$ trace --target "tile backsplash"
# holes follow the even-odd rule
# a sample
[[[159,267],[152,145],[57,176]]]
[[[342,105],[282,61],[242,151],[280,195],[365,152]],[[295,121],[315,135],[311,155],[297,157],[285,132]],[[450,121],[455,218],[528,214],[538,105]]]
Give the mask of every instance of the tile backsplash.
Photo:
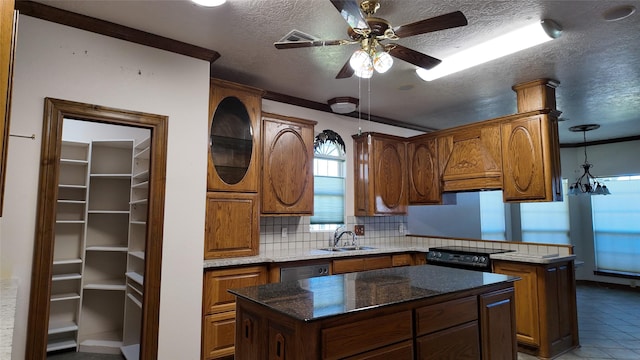
[[[260,217],[260,251],[270,251],[301,249],[314,249],[328,247],[335,231],[310,231],[310,217],[305,216],[297,217]],[[365,225],[365,236],[358,236],[359,245],[376,246],[400,244],[407,245],[408,241],[406,236],[407,222],[407,216],[361,217],[351,216],[347,218],[346,230],[354,231],[354,225]],[[286,228],[286,236],[282,230]]]
[[[354,231],[354,225],[365,225],[365,236],[358,236],[358,244],[369,246],[397,246],[424,248],[443,246],[460,246],[490,248],[502,248],[530,254],[557,254],[562,256],[572,254],[574,248],[570,245],[560,245],[525,243],[499,241],[441,238],[425,236],[407,236],[407,216],[356,217],[352,216],[347,218],[346,230]],[[270,253],[274,251],[310,250],[329,246],[335,231],[310,231],[310,217],[306,216],[297,217],[261,217],[260,224],[260,253]],[[286,236],[282,230],[286,228]]]

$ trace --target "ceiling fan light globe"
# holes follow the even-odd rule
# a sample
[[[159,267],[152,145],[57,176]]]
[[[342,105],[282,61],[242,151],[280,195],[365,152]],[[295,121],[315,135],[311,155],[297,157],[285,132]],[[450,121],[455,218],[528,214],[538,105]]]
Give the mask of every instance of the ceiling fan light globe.
[[[373,65],[375,70],[379,73],[384,73],[390,69],[392,67],[393,63],[393,58],[386,52],[382,51],[377,53],[376,54],[373,60]]]
[[[368,53],[362,50],[356,50],[352,55],[350,59],[350,65],[353,69],[356,76],[363,78],[370,78],[373,73],[373,62],[371,58]]]

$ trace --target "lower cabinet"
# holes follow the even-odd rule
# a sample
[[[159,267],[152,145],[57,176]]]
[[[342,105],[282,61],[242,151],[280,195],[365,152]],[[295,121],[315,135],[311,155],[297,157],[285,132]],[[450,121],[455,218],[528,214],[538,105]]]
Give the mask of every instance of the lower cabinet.
[[[203,289],[203,314],[202,337],[202,359],[217,359],[234,355],[235,347],[236,321],[235,302],[235,297],[226,291],[230,289],[267,284],[267,272],[265,266],[251,266],[217,270],[212,270],[204,272]],[[243,314],[242,323],[251,324],[254,320],[249,320],[252,314]],[[247,327],[247,338],[251,339],[255,337],[253,331],[258,328]]]
[[[387,268],[392,267],[392,258],[389,254],[382,256],[372,256],[355,258],[341,259],[333,261],[333,270],[332,274],[340,274],[354,272]]]
[[[493,262],[494,272],[508,275],[517,276],[522,279],[515,283],[515,299],[517,340],[520,351],[535,355],[544,358],[550,358],[579,346],[577,319],[576,297],[574,265],[573,260],[545,264],[527,263],[496,260]]]
[[[508,360],[517,359],[517,349],[516,342],[514,292],[513,288],[501,290],[479,295],[479,307],[481,326],[481,336],[483,340],[482,355],[482,360]]]
[[[408,253],[401,253],[401,254],[369,256],[350,258],[340,259],[334,260],[332,263],[333,269],[332,274],[339,274],[387,268],[402,266],[419,265],[424,263],[420,259],[424,260],[424,256],[421,256]]]

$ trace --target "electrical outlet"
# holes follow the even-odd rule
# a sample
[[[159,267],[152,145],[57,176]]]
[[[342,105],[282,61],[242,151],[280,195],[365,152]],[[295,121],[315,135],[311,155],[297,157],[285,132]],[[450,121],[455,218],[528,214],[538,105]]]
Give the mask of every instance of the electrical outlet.
[[[284,238],[288,238],[288,228],[286,227],[282,227],[281,232],[281,236],[284,240]]]
[[[364,236],[365,234],[365,226],[363,225],[355,225],[354,228],[354,233],[358,236]]]
[[[399,226],[399,232],[400,234],[404,234],[405,232],[405,228],[403,223],[400,223]]]

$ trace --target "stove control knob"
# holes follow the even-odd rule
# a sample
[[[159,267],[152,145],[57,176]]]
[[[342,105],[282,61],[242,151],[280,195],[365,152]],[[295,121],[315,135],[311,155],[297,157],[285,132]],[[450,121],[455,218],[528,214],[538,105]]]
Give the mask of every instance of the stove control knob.
[[[483,256],[482,255],[479,259],[481,263],[485,263],[487,262],[487,258]]]
[[[472,261],[475,262],[473,263],[478,262],[479,258],[478,256],[473,256]]]

